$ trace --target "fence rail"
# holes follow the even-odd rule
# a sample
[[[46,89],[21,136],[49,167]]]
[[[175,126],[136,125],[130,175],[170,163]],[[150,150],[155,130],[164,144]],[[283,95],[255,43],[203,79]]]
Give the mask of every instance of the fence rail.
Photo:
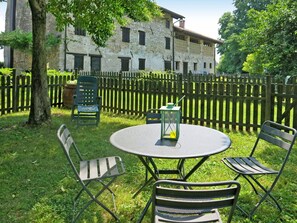
[[[103,110],[120,114],[128,114],[134,116],[143,116],[148,109],[160,107],[168,102],[176,102],[185,94],[185,98],[179,104],[182,110],[182,121],[186,123],[203,125],[218,128],[255,131],[260,127],[264,120],[268,119],[286,124],[297,128],[297,86],[296,79],[292,79],[289,84],[282,80],[278,80],[270,76],[262,77],[211,76],[193,75],[176,75],[167,73],[163,74],[131,73],[122,73],[102,72],[94,73],[82,72],[76,75],[92,75],[97,77],[99,86],[99,94],[103,97],[102,106]],[[0,114],[3,115],[8,113],[26,110],[30,109],[31,83],[31,78],[27,76],[19,76],[7,77],[2,75],[0,87]],[[49,95],[52,107],[63,107],[63,88],[67,80],[73,79],[73,75],[67,76],[52,76],[48,77],[49,89]]]

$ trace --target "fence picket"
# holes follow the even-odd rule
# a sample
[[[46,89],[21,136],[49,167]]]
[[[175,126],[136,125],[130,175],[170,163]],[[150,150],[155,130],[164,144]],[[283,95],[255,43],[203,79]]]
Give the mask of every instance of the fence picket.
[[[154,108],[158,108],[169,102],[177,102],[184,94],[186,98],[178,104],[182,109],[182,122],[187,123],[204,125],[222,128],[244,130],[248,131],[252,130],[256,131],[267,118],[292,126],[297,128],[297,94],[296,92],[297,84],[295,79],[287,83],[275,79],[270,77],[253,77],[223,76],[223,77],[195,75],[191,74],[187,75],[164,73],[165,74],[153,73],[146,74],[142,73],[122,72],[118,73],[114,72],[77,72],[73,75],[63,76],[50,76],[48,79],[48,92],[52,107],[63,107],[63,101],[62,95],[64,83],[68,80],[75,79],[78,75],[90,75],[98,77],[99,93],[102,97],[102,108],[104,111],[127,114],[135,116],[141,116],[149,109]],[[0,115],[26,110],[30,109],[31,85],[31,76],[19,76],[14,73],[14,77],[1,75],[0,80]]]

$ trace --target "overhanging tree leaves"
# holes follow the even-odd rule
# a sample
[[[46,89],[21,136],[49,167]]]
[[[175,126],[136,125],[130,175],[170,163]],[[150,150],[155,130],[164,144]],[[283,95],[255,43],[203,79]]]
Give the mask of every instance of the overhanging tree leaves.
[[[218,51],[222,56],[218,67],[218,71],[222,72],[231,73],[242,73],[243,64],[248,54],[245,50],[241,49],[240,41],[241,37],[240,35],[247,26],[249,22],[248,12],[252,9],[256,9],[260,11],[265,10],[267,5],[273,1],[271,0],[235,0],[234,5],[236,9],[231,14],[230,12],[226,13],[220,18],[219,23],[220,27],[219,32],[220,36],[224,43],[218,47]]]
[[[292,75],[296,75],[297,69],[297,2],[294,0],[278,0],[273,4],[269,5],[265,11],[258,12],[260,11],[253,10],[248,13],[250,19],[249,28],[245,30],[241,35],[241,43],[242,49],[249,49],[250,53],[255,54],[261,59],[261,61],[247,61],[250,67],[254,67],[260,62],[262,67],[270,74],[283,76]]]
[[[93,0],[83,0],[85,1],[77,0],[68,1],[60,0],[50,0],[48,6],[48,10],[55,16],[59,30],[63,30],[66,25],[71,25],[83,28],[90,34],[94,42],[99,46],[104,46],[109,37],[111,37],[117,23],[121,25],[126,25],[128,21],[128,17],[136,21],[147,21],[157,16],[161,15],[159,8],[153,1],[147,0],[116,0],[118,1],[110,0],[99,1]]]
[[[73,25],[85,29],[91,36],[95,43],[99,46],[104,46],[105,42],[112,36],[116,24],[124,25],[128,22],[128,18],[140,21],[147,21],[156,16],[162,15],[157,5],[151,0],[101,0],[67,0],[28,0],[32,14],[33,38],[32,63],[32,79],[31,104],[28,124],[41,124],[51,120],[50,105],[47,87],[46,60],[45,40],[46,30],[46,13],[49,12],[55,16],[59,30],[63,30],[66,25]]]

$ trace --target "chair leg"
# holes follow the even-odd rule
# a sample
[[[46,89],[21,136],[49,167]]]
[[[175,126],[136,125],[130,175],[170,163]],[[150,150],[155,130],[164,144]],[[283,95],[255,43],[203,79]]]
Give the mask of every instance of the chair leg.
[[[148,171],[146,167],[145,169],[145,182],[149,181],[148,180]],[[146,163],[150,163],[149,162],[149,161],[147,157],[145,159]],[[150,164],[148,164],[148,165],[149,165]]]
[[[259,183],[257,179],[252,176],[249,176],[265,193],[263,196],[260,194],[252,182],[248,177],[248,176],[238,174],[235,178],[234,180],[236,180],[240,177],[238,176],[243,176],[252,187],[255,193],[259,196],[261,196],[261,198],[260,200],[249,213],[247,212],[242,208],[238,205],[237,204],[237,208],[241,211],[251,219],[252,219],[253,216],[255,212],[261,204],[265,201],[267,197],[270,197],[272,199],[279,211],[282,211],[282,209],[278,202],[271,194],[271,192],[275,184],[274,182],[268,191]]]
[[[148,210],[150,205],[151,205],[152,201],[152,197],[151,196],[147,203],[144,209],[141,214],[141,215],[138,220],[137,223],[141,223],[144,217]]]
[[[251,212],[254,213],[255,211],[266,198],[269,197],[273,200],[277,208],[281,211],[282,211],[282,209],[278,202],[271,194],[271,192],[275,184],[272,185],[269,189],[270,190],[266,190],[255,178],[251,176],[251,177],[256,183],[265,193],[264,195],[261,199],[257,204],[253,211]]]
[[[92,199],[88,201],[76,216],[72,222],[76,222],[80,217],[81,215],[91,203],[95,202],[104,209],[117,221],[119,221],[118,217],[107,207],[101,202],[97,199],[107,188],[112,194],[113,195],[113,192],[109,189],[109,187],[111,184],[116,178],[112,178],[107,184],[104,183],[100,181],[100,182],[103,186],[103,187],[95,196],[91,193],[87,187],[90,183],[92,181],[87,182],[86,185],[81,185],[83,186],[83,190],[82,188],[74,199],[78,199],[84,190],[88,195]],[[113,196],[113,201],[115,207],[114,197],[115,196]]]
[[[243,175],[242,175],[248,182],[251,186],[256,194],[259,195],[260,195],[258,191],[253,184],[249,179],[247,176]],[[256,182],[256,180],[252,178],[255,182]]]

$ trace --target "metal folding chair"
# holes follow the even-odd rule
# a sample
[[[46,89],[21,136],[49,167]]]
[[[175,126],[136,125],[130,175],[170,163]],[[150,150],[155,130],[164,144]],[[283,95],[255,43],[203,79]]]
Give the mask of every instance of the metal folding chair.
[[[120,157],[116,156],[99,158],[88,160],[84,160],[81,155],[76,144],[73,139],[68,129],[65,124],[62,124],[57,132],[57,136],[65,154],[69,163],[71,166],[76,178],[82,187],[83,188],[79,191],[74,200],[74,208],[78,202],[81,195],[84,191],[88,195],[90,199],[82,208],[77,214],[73,216],[73,221],[71,222],[76,222],[87,207],[94,202],[96,203],[108,212],[117,221],[119,220],[117,216],[106,206],[97,199],[106,189],[112,194],[112,198],[115,206],[114,198],[114,194],[109,187],[114,180],[120,175],[125,174],[125,169],[122,161]],[[91,193],[93,192],[89,190],[89,185],[94,182],[101,184],[102,188],[95,194]],[[74,161],[76,158],[77,162]]]
[[[240,184],[235,181],[209,182],[210,183],[193,183],[168,180],[160,180],[155,183],[153,188],[152,205],[152,223],[167,222],[173,222],[177,223],[188,222],[222,222],[218,209],[225,208],[229,208],[229,213],[227,223],[231,222],[233,214],[236,208],[236,204],[240,190]]]
[[[233,157],[223,158],[223,161],[229,168],[237,173],[235,180],[237,180],[240,176],[244,177],[251,186],[257,195],[262,197],[249,213],[239,206],[237,207],[251,219],[257,209],[262,203],[265,200],[269,197],[269,201],[272,200],[280,211],[282,210],[277,200],[271,193],[281,175],[286,164],[297,136],[296,130],[292,128],[270,121],[265,121],[261,128],[260,132],[252,150],[248,157]],[[272,160],[265,155],[260,157],[263,147],[264,150],[268,149],[274,152],[279,152],[277,159]],[[275,175],[275,177],[271,184],[265,186],[260,182],[260,178],[264,175]],[[259,188],[264,194],[258,193]],[[269,144],[262,144],[263,142]],[[280,161],[278,164],[275,162]]]
[[[146,124],[150,124],[161,123],[161,114],[158,109],[150,109],[145,113],[146,119]]]
[[[154,124],[161,123],[161,112],[160,114],[159,109],[149,109],[146,113],[146,124]],[[145,180],[147,183],[148,179],[148,171],[149,170],[145,169]],[[149,162],[148,158],[146,158],[147,163]]]
[[[74,103],[72,107],[72,111],[71,116],[72,120],[76,119],[77,123],[77,126],[82,125],[98,125],[100,121],[101,98],[98,94],[98,84],[96,78],[91,76],[79,76],[78,78],[76,90],[74,97]]]

